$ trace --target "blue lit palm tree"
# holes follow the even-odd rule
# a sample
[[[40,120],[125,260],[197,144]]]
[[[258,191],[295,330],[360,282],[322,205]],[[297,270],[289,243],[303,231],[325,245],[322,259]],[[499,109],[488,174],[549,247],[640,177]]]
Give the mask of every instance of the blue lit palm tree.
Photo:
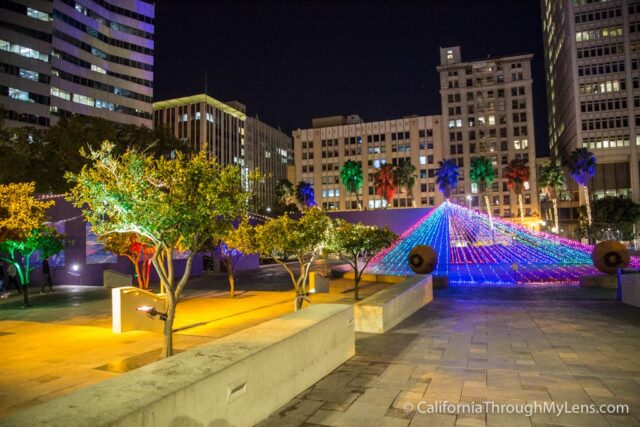
[[[593,153],[584,148],[577,148],[570,154],[567,165],[571,176],[578,184],[582,188],[584,193],[586,206],[588,225],[591,226],[592,222],[589,192],[587,185],[595,173],[596,165],[596,159]]]
[[[445,199],[449,199],[452,189],[457,187],[459,176],[459,167],[454,160],[449,159],[438,162],[439,167],[436,171],[436,182],[439,186],[439,190],[444,194]]]
[[[311,207],[316,205],[315,198],[314,190],[311,184],[304,181],[300,181],[297,185],[295,194],[297,202],[299,203],[302,209],[307,209]]]

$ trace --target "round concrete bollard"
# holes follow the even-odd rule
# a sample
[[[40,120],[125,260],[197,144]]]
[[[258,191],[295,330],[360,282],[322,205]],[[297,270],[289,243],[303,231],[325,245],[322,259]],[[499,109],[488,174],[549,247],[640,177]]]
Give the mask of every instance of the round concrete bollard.
[[[627,248],[620,242],[612,240],[599,242],[594,248],[591,255],[594,267],[596,267],[601,272],[609,274],[616,274],[618,268],[625,268],[628,266],[630,259],[630,254]]]
[[[408,263],[413,272],[420,274],[426,274],[431,272],[435,269],[437,262],[437,253],[431,246],[423,245],[416,245],[410,252],[408,256]]]

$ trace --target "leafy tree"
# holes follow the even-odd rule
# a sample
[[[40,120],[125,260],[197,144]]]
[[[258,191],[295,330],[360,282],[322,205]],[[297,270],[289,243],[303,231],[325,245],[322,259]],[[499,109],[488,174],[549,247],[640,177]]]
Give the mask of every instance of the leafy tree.
[[[245,218],[239,223],[238,227],[229,229],[222,239],[219,243],[216,251],[224,263],[227,271],[230,288],[230,297],[235,297],[235,287],[237,268],[238,265],[245,255],[244,251],[253,252],[254,248],[254,238],[253,231],[246,217]]]
[[[312,207],[304,212],[298,221],[285,215],[268,220],[263,224],[252,227],[245,221],[238,228],[238,238],[235,243],[235,247],[245,253],[258,253],[272,257],[278,263],[283,266],[290,276],[295,291],[294,310],[302,308],[303,301],[309,302],[307,295],[307,280],[310,267],[312,263],[321,252],[330,222],[329,218],[317,207]],[[298,267],[297,271],[287,262],[290,256],[294,256]]]
[[[150,269],[154,252],[154,247],[151,241],[134,233],[113,233],[100,236],[98,237],[104,244],[106,249],[111,252],[126,257],[131,263],[134,268],[137,283],[139,288],[144,289],[149,289]]]
[[[399,189],[403,190],[409,194],[411,193],[414,186],[415,186],[417,177],[416,172],[416,167],[412,165],[410,161],[406,160],[405,161],[401,161],[395,170],[396,181],[395,181]]]
[[[361,205],[359,197],[359,193],[363,185],[362,164],[361,162],[356,162],[352,160],[347,160],[341,168],[340,176],[342,184],[347,192],[355,194],[358,207],[361,208]]]
[[[459,167],[455,161],[451,159],[446,159],[438,162],[439,167],[436,171],[436,182],[439,186],[439,190],[444,194],[445,199],[449,199],[452,189],[457,188],[459,177]]]
[[[0,259],[15,266],[22,288],[22,292],[24,300],[23,307],[29,307],[28,289],[30,282],[30,273],[35,269],[32,265],[32,258],[35,253],[39,252],[42,259],[49,257],[61,251],[64,246],[64,236],[58,233],[53,227],[41,226],[34,229],[25,237],[18,240],[8,239],[0,242]]]
[[[585,205],[586,209],[588,226],[592,226],[592,216],[589,193],[588,184],[593,176],[595,175],[596,163],[596,159],[593,153],[584,148],[578,148],[573,151],[570,154],[567,165],[571,176],[583,190],[585,199]]]
[[[188,158],[180,152],[172,159],[144,154],[136,150],[128,150],[122,155],[113,154],[114,145],[106,142],[100,149],[89,153],[90,165],[84,166],[79,174],[68,173],[67,178],[75,184],[68,197],[76,206],[82,209],[85,217],[92,225],[97,234],[128,233],[134,232],[152,242],[155,252],[152,262],[159,276],[162,288],[166,294],[163,357],[169,357],[173,351],[172,331],[177,304],[188,281],[194,256],[209,239],[220,240],[235,218],[245,212],[249,196],[243,189],[240,168],[231,165],[224,167],[212,159],[207,159],[204,152]],[[180,278],[175,278],[173,256],[176,251],[188,251],[184,272]]]
[[[285,206],[296,202],[295,193],[295,189],[293,184],[287,179],[283,178],[278,181],[275,187],[275,195]]]
[[[296,187],[295,192],[296,199],[300,206],[301,210],[308,209],[314,206],[316,206],[315,197],[313,186],[309,183],[304,181],[300,181]]]
[[[594,239],[600,240],[604,240],[613,238],[621,240],[630,240],[635,239],[634,226],[640,219],[640,204],[633,202],[630,198],[621,196],[607,196],[593,201],[593,222],[591,226],[580,226],[578,230],[580,235]],[[586,209],[582,209],[580,215],[586,215]]]
[[[515,159],[510,161],[504,172],[504,177],[507,178],[507,187],[518,196],[520,215],[522,224],[524,224],[524,214],[523,195],[525,182],[529,181],[530,170],[527,164],[527,160],[521,159]]]
[[[391,205],[397,188],[396,183],[396,174],[392,165],[386,164],[375,171],[373,176],[374,180],[374,187],[376,194],[387,202],[387,206]]]
[[[561,190],[566,187],[565,177],[561,166],[554,161],[546,165],[542,166],[540,170],[539,183],[546,195],[552,201],[554,216],[554,228],[558,233],[559,229],[558,204],[558,195]]]
[[[355,299],[358,300],[359,284],[363,274],[369,263],[376,253],[389,246],[396,240],[398,236],[386,227],[382,228],[372,226],[368,226],[361,223],[350,223],[339,218],[335,223],[329,235],[327,249],[330,252],[338,253],[341,259],[350,265],[354,271],[354,287]]]
[[[470,180],[477,185],[480,193],[484,198],[488,216],[490,220],[491,228],[493,230],[492,210],[487,192],[488,189],[492,184],[495,179],[495,170],[491,161],[491,160],[485,157],[477,157],[471,159],[470,172]]]

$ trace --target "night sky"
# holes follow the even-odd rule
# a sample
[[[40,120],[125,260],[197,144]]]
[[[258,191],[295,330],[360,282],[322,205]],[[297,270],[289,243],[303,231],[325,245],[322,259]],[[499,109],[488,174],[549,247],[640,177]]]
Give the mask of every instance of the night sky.
[[[174,0],[156,2],[155,101],[204,92],[206,71],[208,78],[208,94],[222,101],[238,100],[247,105],[248,113],[290,134],[293,129],[311,127],[311,118],[334,115],[358,114],[366,121],[393,119],[413,114],[440,114],[439,79],[436,67],[439,62],[439,47],[461,45],[463,61],[513,54],[534,53],[533,66],[536,139],[539,154],[547,154],[546,111],[540,8],[538,0],[394,1],[296,1]]]

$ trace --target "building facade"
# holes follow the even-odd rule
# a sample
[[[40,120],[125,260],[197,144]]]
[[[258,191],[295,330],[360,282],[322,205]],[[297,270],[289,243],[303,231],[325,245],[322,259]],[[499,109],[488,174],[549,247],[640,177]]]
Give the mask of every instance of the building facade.
[[[104,0],[1,0],[0,5],[0,103],[4,111],[5,126],[51,126],[64,116],[75,114],[99,117],[118,123],[151,126],[154,52],[154,2],[146,0],[123,0],[116,2]]]
[[[375,194],[373,175],[376,169],[385,164],[397,165],[401,162],[408,161],[415,166],[417,177],[416,183],[411,192],[396,192],[391,207],[435,206],[444,200],[435,183],[435,171],[437,167],[437,160],[442,157],[441,116],[415,116],[398,119],[372,122],[364,122],[357,116],[336,116],[312,120],[312,128],[298,129],[293,132],[296,180],[309,182],[314,187],[316,203],[327,210],[357,210],[358,206],[356,195],[346,193],[340,179],[340,170],[346,161],[351,160],[362,163],[363,169],[363,184],[359,198],[363,207],[371,209],[384,207],[387,203]]]
[[[494,58],[477,61],[462,61],[460,47],[440,48],[440,64],[437,68],[440,74],[440,87],[442,111],[443,158],[455,160],[460,168],[460,179],[458,188],[454,189],[451,199],[460,204],[468,203],[474,208],[485,209],[479,190],[469,177],[471,158],[484,157],[491,159],[496,172],[496,178],[488,192],[493,214],[508,218],[519,216],[518,197],[509,190],[503,174],[510,161],[516,159],[527,160],[530,171],[529,183],[525,183],[523,196],[525,215],[534,221],[539,218],[539,209],[536,173],[531,66],[532,54]]]
[[[153,122],[155,127],[165,127],[177,138],[189,144],[193,151],[205,150],[210,157],[215,157],[223,165],[233,164],[242,167],[246,188],[255,194],[252,209],[257,210],[273,207],[275,184],[278,180],[286,178],[291,148],[291,137],[255,118],[247,117],[246,106],[237,101],[223,102],[205,94],[160,101],[153,104]],[[268,176],[262,182],[252,183],[247,179],[249,171],[257,169]]]
[[[589,185],[592,196],[598,198],[608,195],[624,195],[640,202],[640,167],[638,154],[640,149],[640,0],[595,1],[591,0],[541,0],[549,117],[548,126],[552,157],[564,163],[572,149],[583,147],[595,153],[598,165],[595,176]],[[584,204],[583,196],[575,187],[568,191],[560,205],[561,210],[578,212],[574,209],[578,199]]]

